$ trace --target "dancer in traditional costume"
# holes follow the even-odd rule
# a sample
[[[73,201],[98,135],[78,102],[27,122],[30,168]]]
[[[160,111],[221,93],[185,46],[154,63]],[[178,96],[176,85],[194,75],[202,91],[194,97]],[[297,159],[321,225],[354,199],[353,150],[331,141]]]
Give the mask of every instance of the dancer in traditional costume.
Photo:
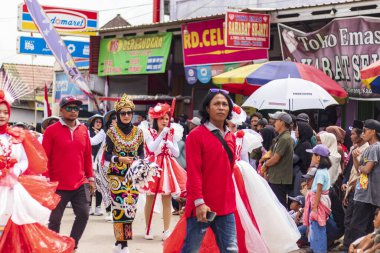
[[[110,127],[107,133],[105,149],[105,160],[109,162],[108,172],[107,173],[110,184],[111,199],[114,231],[116,241],[114,249],[115,253],[121,252],[124,253],[129,252],[127,241],[132,239],[132,223],[135,217],[136,209],[136,204],[138,199],[139,191],[135,186],[131,180],[126,179],[126,175],[130,169],[131,165],[138,157],[142,158],[144,155],[144,139],[142,131],[132,124],[133,110],[136,108],[134,104],[125,93],[120,100],[116,102],[114,106],[117,117],[117,124]]]
[[[244,111],[239,107],[235,105],[232,111],[232,118],[228,123],[231,130],[235,129],[237,157],[233,178],[235,186],[237,209],[235,214],[239,252],[262,253],[266,252],[285,253],[298,249],[296,242],[297,242],[300,236],[297,228],[285,209],[279,202],[269,186],[265,179],[261,177],[249,163],[249,154],[253,149],[261,147],[262,138],[259,134],[252,130],[241,130],[237,131],[237,126],[245,121],[246,115]],[[172,234],[164,243],[164,253],[176,253],[181,251],[186,233],[186,218],[182,217]],[[209,252],[219,252],[215,240],[212,230],[208,229],[201,247],[200,252],[204,253]]]
[[[48,223],[51,210],[54,209],[60,200],[60,198],[55,192],[58,183],[49,183],[47,179],[39,175],[46,171],[47,165],[47,158],[43,148],[39,142],[30,133],[19,128],[9,128],[8,124],[11,110],[9,102],[5,100],[5,95],[3,91],[0,91],[0,226],[6,224],[5,228],[0,238],[0,252],[33,253],[31,252],[48,253],[70,253],[74,251],[75,243],[73,239],[69,237],[62,236],[50,230],[42,224]]]
[[[155,194],[160,194],[162,199],[164,230],[163,228],[162,240],[165,240],[170,234],[169,230],[171,218],[171,201],[172,195],[179,195],[186,187],[186,172],[179,164],[174,157],[179,157],[179,151],[177,143],[182,138],[183,132],[183,128],[178,124],[172,124],[170,129],[167,127],[169,122],[170,114],[170,105],[158,103],[155,107],[149,109],[149,115],[152,120],[153,118],[153,127],[148,129],[144,128],[144,124],[140,124],[140,126],[144,131],[144,135],[146,143],[146,153],[150,161],[155,163],[162,168],[160,176],[155,178],[154,182],[149,183],[149,187],[146,188],[147,198],[146,196],[145,212],[146,226],[148,227],[149,220],[152,209]],[[150,240],[154,238],[151,230],[149,234],[145,234],[145,239]]]

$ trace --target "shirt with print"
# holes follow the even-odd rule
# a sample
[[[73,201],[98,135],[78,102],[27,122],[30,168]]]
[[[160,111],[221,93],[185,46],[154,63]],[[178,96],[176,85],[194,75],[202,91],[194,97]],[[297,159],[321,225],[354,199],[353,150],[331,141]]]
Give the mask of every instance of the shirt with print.
[[[330,189],[330,185],[331,186],[329,173],[327,169],[317,169],[313,182],[311,189],[311,191],[316,192],[318,184],[321,184],[322,186],[322,191],[326,191]]]
[[[368,162],[374,162],[375,164],[371,172],[367,175],[362,173],[361,174],[357,183],[354,198],[355,201],[372,204],[380,207],[380,193],[379,189],[380,181],[380,166],[379,162],[380,154],[380,143],[376,142],[368,147],[364,152],[360,160],[360,166],[364,166]]]

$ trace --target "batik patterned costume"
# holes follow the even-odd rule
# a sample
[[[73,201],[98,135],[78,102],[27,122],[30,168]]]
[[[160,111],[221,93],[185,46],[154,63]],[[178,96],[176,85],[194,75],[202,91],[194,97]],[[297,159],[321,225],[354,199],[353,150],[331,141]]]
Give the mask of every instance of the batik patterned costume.
[[[114,157],[138,157],[142,158],[144,155],[144,139],[142,131],[130,123],[123,126],[119,118],[118,119],[118,125],[109,127],[111,128],[107,132],[105,152],[106,152],[106,160],[110,160],[110,162],[107,173],[110,183],[111,200],[114,231],[116,241],[120,242],[124,242],[132,239],[132,223],[135,217],[136,209],[136,204],[138,199],[139,191],[133,184],[131,180],[125,180],[126,174],[131,166],[131,164],[125,164],[117,161],[119,160]],[[107,159],[107,154],[111,155],[113,159]],[[117,112],[119,108],[115,105],[115,109]],[[123,102],[123,97],[119,104]]]

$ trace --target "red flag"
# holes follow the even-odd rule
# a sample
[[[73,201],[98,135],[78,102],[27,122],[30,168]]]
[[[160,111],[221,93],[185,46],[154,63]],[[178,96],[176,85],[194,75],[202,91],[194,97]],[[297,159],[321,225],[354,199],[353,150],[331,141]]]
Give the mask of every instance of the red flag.
[[[50,117],[52,114],[48,98],[48,89],[46,84],[45,82],[44,93],[44,118]]]

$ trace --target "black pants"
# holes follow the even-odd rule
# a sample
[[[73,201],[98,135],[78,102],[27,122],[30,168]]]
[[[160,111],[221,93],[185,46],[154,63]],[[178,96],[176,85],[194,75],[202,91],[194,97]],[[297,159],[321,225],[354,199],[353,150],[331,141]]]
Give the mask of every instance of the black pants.
[[[373,222],[375,211],[377,206],[367,203],[360,202],[358,201],[354,201],[353,208],[352,217],[346,232],[345,231],[344,245],[349,245],[357,239],[368,234],[373,232],[374,227],[373,226]]]
[[[281,204],[287,209],[288,208],[287,203],[287,195],[289,190],[289,186],[291,185],[281,184],[275,184],[269,183],[270,186],[272,190],[278,199]]]
[[[48,228],[58,233],[60,232],[60,228],[61,222],[67,203],[71,202],[72,206],[75,216],[75,218],[70,235],[75,241],[76,247],[77,248],[80,239],[86,227],[89,216],[89,210],[90,194],[88,185],[84,184],[76,190],[69,191],[63,190],[57,190],[57,194],[61,196],[61,200],[55,209],[51,213]]]
[[[354,192],[352,191],[348,194],[347,198],[348,204],[346,209],[345,212],[344,226],[345,230],[343,245],[344,245],[344,250],[348,251],[349,247],[349,239],[350,235],[351,227],[350,227],[353,214],[354,204],[354,199],[353,201],[354,196]]]

